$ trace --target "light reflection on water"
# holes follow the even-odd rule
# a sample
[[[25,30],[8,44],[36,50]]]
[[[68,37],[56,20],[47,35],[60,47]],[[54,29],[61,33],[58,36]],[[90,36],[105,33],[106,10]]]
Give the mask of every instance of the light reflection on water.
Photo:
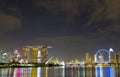
[[[111,66],[101,67],[103,66],[96,66],[96,77],[115,77],[115,68]]]
[[[103,66],[98,66],[94,67],[90,66],[84,67],[85,66],[79,67],[81,66],[74,66],[76,67],[72,66],[67,67],[63,66],[59,66],[61,67],[34,67],[26,68],[28,67],[20,68],[0,68],[0,77],[119,77],[120,68],[116,67],[108,66],[101,67]]]

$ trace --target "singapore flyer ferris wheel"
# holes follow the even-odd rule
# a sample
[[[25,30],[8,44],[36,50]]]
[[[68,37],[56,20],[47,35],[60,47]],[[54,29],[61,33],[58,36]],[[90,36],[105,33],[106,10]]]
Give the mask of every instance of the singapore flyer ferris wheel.
[[[110,59],[109,61],[110,57],[110,54],[108,50],[104,49],[101,49],[97,51],[96,56],[96,63],[109,63]]]

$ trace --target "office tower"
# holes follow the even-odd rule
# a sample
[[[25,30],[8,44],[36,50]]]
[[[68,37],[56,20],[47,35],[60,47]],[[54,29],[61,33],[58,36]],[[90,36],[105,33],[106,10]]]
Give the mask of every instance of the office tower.
[[[118,63],[119,62],[118,57],[118,53],[115,53],[115,63]]]
[[[8,63],[9,62],[8,58],[8,54],[7,53],[3,53],[2,56],[2,63]]]
[[[14,61],[16,62],[20,61],[21,57],[21,55],[18,50],[15,50],[14,53]]]
[[[74,63],[77,64],[79,64],[79,60],[77,59],[75,59]]]
[[[120,63],[120,51],[118,51],[118,63]]]
[[[86,53],[86,63],[90,63],[91,61],[91,59],[89,53]]]
[[[115,56],[114,52],[112,48],[109,49],[110,56],[109,61],[110,59],[110,63],[115,63]]]
[[[0,49],[0,63],[2,63],[2,53],[3,55],[2,49]]]
[[[24,46],[23,49],[23,59],[25,63],[28,61],[28,56],[29,50],[29,46]]]

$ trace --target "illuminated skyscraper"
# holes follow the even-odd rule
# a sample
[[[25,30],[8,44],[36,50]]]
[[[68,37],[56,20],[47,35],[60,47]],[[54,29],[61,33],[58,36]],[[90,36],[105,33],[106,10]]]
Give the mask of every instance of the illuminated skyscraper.
[[[41,53],[42,57],[42,63],[45,63],[47,60],[48,55],[48,51],[47,47],[42,47]]]
[[[14,53],[13,57],[14,55],[14,59],[12,59],[16,62],[20,61],[21,59],[21,55],[19,51],[17,50],[15,50]],[[11,57],[11,56],[10,55],[10,57]]]
[[[28,58],[29,48],[29,46],[25,46],[24,48],[23,46],[23,56],[24,62],[27,62]]]
[[[8,53],[3,53],[2,56],[2,63],[8,63],[9,62],[8,57]]]
[[[120,63],[120,51],[118,51],[117,56],[118,63]]]
[[[103,63],[104,61],[103,55],[99,55],[99,57],[98,58],[100,63]]]
[[[2,49],[0,49],[0,64],[2,61],[2,53],[3,55]]]
[[[90,63],[91,61],[91,59],[89,53],[86,53],[86,63]]]
[[[115,53],[115,63],[118,63],[119,62],[118,57],[118,53]]]
[[[38,50],[38,55],[37,62],[40,63],[41,63],[41,56],[42,58],[41,52],[42,51]]]
[[[115,54],[112,48],[109,49],[110,55],[110,60],[109,58],[110,62],[111,63],[115,63]]]
[[[33,46],[32,49],[32,53],[31,62],[33,63],[37,63],[38,53],[38,47]]]
[[[79,60],[77,59],[75,59],[74,63],[77,64],[79,64]]]
[[[39,46],[24,46],[23,49],[23,56],[24,62],[29,61],[27,62],[38,63],[36,62],[41,63],[45,63],[47,60],[48,55],[48,51],[47,47]]]
[[[97,61],[96,54],[94,54],[94,62],[96,62]]]

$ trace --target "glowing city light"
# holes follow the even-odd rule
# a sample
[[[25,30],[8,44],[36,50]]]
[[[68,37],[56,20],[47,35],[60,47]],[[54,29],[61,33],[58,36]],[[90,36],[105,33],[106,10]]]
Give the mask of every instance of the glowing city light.
[[[7,55],[7,53],[3,53],[2,55]]]
[[[108,50],[111,52],[113,52],[113,49],[111,48]]]

